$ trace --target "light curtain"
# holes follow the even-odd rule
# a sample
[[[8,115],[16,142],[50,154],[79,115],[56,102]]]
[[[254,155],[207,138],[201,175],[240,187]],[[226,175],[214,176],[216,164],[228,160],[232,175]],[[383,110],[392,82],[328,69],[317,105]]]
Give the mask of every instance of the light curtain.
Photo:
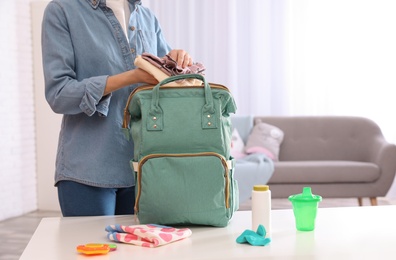
[[[185,49],[193,56],[194,60],[202,62],[206,67],[206,77],[208,81],[225,85],[231,89],[238,105],[238,114],[271,114],[281,107],[278,102],[274,102],[274,96],[277,100],[280,92],[274,79],[273,72],[280,68],[279,52],[282,49],[276,41],[280,38],[283,32],[276,26],[281,26],[284,9],[277,7],[285,1],[259,0],[238,1],[234,0],[169,0],[165,1],[151,0],[142,2],[154,11],[159,19],[166,37],[173,48]]]
[[[381,128],[387,140],[396,143],[396,128],[394,103],[396,95],[396,36],[395,32],[396,18],[396,1],[392,0],[302,0],[296,1],[290,0],[288,7],[288,23],[286,30],[289,36],[288,64],[290,81],[287,87],[290,98],[290,114],[317,115],[349,115],[366,117],[375,121]]]
[[[164,1],[152,0],[144,0],[144,4],[152,9],[158,17],[168,40],[173,48],[180,48],[188,50],[196,60],[205,64],[207,68],[206,74],[208,81],[223,84],[232,90],[238,105],[238,114],[267,115],[351,115],[368,117],[379,124],[385,136],[389,141],[396,142],[396,124],[393,118],[396,78],[396,37],[394,33],[396,22],[396,0],[248,0],[244,1],[230,0],[168,0]]]

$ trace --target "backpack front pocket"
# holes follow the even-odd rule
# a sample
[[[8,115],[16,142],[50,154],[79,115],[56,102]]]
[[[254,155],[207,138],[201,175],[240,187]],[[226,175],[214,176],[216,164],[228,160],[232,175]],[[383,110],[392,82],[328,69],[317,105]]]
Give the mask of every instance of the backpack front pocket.
[[[222,226],[226,226],[230,219],[233,211],[234,211],[231,198],[233,194],[233,181],[230,177],[231,170],[228,161],[222,156],[216,153],[208,152],[209,153],[186,154],[155,154],[143,157],[139,164],[137,172],[137,182],[135,210],[141,223],[166,224],[185,224],[192,223],[205,225]]]

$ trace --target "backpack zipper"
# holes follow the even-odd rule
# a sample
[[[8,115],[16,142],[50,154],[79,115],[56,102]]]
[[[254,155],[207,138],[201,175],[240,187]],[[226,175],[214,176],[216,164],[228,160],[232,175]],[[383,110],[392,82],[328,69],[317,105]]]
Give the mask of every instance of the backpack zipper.
[[[134,211],[135,209],[135,215],[139,210],[139,203],[141,192],[141,175],[142,165],[148,160],[153,158],[166,157],[189,157],[210,156],[214,156],[220,159],[221,162],[225,170],[224,175],[225,181],[226,179],[225,196],[225,204],[227,209],[230,207],[229,202],[229,196],[230,190],[229,192],[230,187],[229,178],[229,167],[227,162],[224,157],[217,153],[211,152],[203,152],[201,153],[193,153],[171,154],[153,154],[145,156],[140,160],[137,172],[137,181],[138,183],[137,188],[138,188],[136,197]]]

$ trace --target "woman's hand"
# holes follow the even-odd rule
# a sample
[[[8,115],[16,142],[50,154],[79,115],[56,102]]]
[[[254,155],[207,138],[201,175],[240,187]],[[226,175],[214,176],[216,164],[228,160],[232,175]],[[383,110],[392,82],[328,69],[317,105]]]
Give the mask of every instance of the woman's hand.
[[[155,85],[158,84],[158,80],[152,75],[145,71],[139,68],[135,68],[137,69],[130,70],[116,75],[110,76],[108,77],[105,89],[103,95],[104,96],[123,87],[137,83],[146,83],[151,85]]]
[[[125,86],[137,83],[146,83],[152,85],[158,84],[158,80],[153,76],[144,70],[137,68],[132,70],[121,73],[117,75],[110,76],[108,77],[106,86],[104,91],[103,96],[108,94]],[[184,50],[180,50],[174,49],[169,52],[168,55],[177,62],[178,66],[184,68],[193,64],[191,56]]]
[[[188,66],[191,66],[193,61],[192,60],[191,56],[185,51],[184,50],[180,50],[174,49],[169,52],[168,55],[177,62],[178,66],[184,68]]]

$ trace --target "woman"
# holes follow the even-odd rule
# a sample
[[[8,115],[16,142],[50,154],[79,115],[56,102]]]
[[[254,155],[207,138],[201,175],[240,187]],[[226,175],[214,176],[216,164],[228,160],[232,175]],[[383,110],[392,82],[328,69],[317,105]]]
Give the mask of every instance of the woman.
[[[148,52],[160,57],[169,54],[183,68],[192,64],[191,57],[184,50],[171,50],[164,37],[157,19],[150,10],[141,5],[141,1],[131,0],[52,0],[45,10],[42,26],[42,49],[46,99],[54,112],[64,114],[59,139],[56,163],[55,183],[63,216],[83,216],[125,214],[132,214],[134,206],[134,177],[128,161],[133,157],[133,143],[126,140],[121,130],[124,106],[130,93],[139,83],[148,84],[157,84],[157,80],[146,72],[134,66],[133,62],[137,55]]]

